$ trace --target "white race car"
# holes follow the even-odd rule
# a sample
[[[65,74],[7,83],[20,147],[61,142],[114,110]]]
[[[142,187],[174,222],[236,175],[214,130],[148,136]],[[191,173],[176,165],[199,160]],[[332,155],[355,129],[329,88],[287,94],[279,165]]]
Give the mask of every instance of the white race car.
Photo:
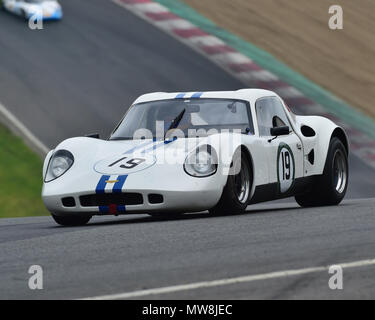
[[[43,201],[57,223],[63,225],[81,225],[87,223],[93,215],[112,215],[142,213],[153,215],[168,215],[209,210],[213,214],[242,213],[249,204],[293,196],[301,206],[338,205],[345,195],[348,183],[348,140],[344,130],[329,119],[317,116],[298,116],[293,114],[278,95],[271,91],[256,89],[243,89],[236,91],[177,93],[154,93],[142,95],[135,101],[108,140],[102,140],[96,135],[74,138],[64,141],[47,155],[43,170],[44,184],[42,194]]]
[[[61,6],[57,0],[0,0],[0,8],[1,6],[8,11],[18,15],[26,19],[35,18],[35,19],[40,18],[44,20],[59,20],[62,18],[63,14]]]

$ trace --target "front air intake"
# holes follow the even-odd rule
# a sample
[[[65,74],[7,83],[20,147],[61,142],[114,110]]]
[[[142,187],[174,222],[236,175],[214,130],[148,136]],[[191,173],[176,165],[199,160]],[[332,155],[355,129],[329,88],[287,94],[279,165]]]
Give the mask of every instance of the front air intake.
[[[76,203],[74,198],[72,197],[66,197],[62,199],[62,203],[64,207],[69,207],[69,208],[77,206],[76,205]]]
[[[159,194],[149,194],[148,197],[149,203],[152,204],[159,204],[164,202],[163,195]]]
[[[106,206],[115,204],[116,205],[138,205],[143,204],[143,198],[142,194],[138,193],[114,193],[112,194],[99,194],[85,195],[80,197],[80,202],[82,207],[87,207]]]

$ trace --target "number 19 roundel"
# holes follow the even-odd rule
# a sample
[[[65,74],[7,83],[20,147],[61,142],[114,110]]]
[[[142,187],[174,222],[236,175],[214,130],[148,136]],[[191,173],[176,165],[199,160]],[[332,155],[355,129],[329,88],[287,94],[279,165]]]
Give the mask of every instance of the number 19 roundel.
[[[113,156],[106,159],[100,161],[95,165],[94,170],[99,173],[103,174],[118,175],[123,175],[132,173],[140,171],[145,169],[155,164],[157,159],[152,155],[142,155],[142,157],[131,155],[116,155],[118,156]]]
[[[288,145],[284,143],[281,143],[278,149],[277,164],[279,188],[280,193],[284,193],[288,191],[292,186],[294,181],[295,173],[295,164],[294,157],[292,151]]]

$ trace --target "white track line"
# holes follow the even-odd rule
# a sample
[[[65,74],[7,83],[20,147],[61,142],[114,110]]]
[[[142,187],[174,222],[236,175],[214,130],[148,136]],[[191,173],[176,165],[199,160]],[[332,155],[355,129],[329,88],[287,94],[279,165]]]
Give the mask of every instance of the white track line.
[[[262,274],[245,276],[211,281],[198,282],[189,284],[171,286],[130,292],[92,297],[81,299],[84,300],[110,300],[134,298],[142,297],[152,295],[157,295],[171,293],[181,291],[185,291],[219,286],[250,282],[255,281],[294,276],[317,272],[328,271],[332,265],[328,266],[313,267],[301,269],[280,271]],[[371,265],[375,265],[375,259],[371,259],[367,260],[364,260],[346,263],[337,264],[334,266],[339,266],[343,268],[349,268],[362,267]]]
[[[23,125],[21,121],[16,118],[13,114],[0,103],[0,122],[11,130],[15,134],[22,137],[24,141],[31,149],[37,153],[42,157],[45,157],[49,150],[35,135],[33,135],[29,129]]]

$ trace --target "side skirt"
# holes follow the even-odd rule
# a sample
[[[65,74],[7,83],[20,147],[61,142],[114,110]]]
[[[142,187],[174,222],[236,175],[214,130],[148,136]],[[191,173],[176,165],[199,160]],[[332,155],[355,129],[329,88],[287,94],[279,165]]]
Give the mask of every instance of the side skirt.
[[[262,185],[256,186],[254,194],[249,203],[252,204],[269,201],[281,199],[291,197],[300,194],[304,193],[309,190],[309,189],[313,184],[315,180],[316,176],[311,176],[305,177],[295,179],[293,186],[285,193],[281,193],[279,190],[279,184],[278,182]]]

